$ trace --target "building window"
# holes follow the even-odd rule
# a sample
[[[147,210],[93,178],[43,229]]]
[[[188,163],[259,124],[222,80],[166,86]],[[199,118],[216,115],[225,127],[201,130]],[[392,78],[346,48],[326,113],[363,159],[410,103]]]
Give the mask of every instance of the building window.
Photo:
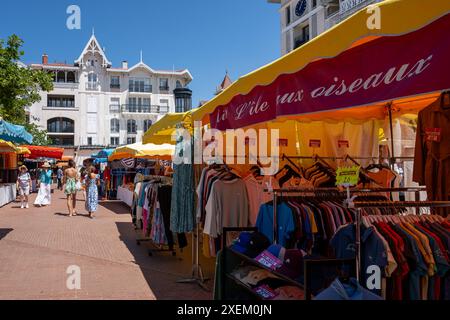
[[[286,26],[288,26],[291,22],[291,9],[289,5],[288,5],[285,10],[286,18]]]
[[[74,133],[74,121],[68,118],[65,118],[60,117],[56,118],[48,119],[47,124],[47,131],[50,133]]]
[[[96,83],[97,81],[97,75],[96,73],[92,73],[92,72],[88,74],[88,82],[92,83]]]
[[[312,0],[312,7],[313,9],[316,8],[317,4],[317,0]]]
[[[305,43],[309,41],[310,37],[309,30],[309,25],[305,25],[307,26],[298,27],[301,29],[297,29],[297,27],[294,31],[294,49],[295,49],[301,46]]]
[[[150,128],[152,124],[152,120],[146,119],[146,121],[145,119],[143,123],[144,131],[145,132],[147,132],[149,128]]]
[[[111,133],[119,133],[120,131],[120,123],[119,119],[118,119],[112,118],[114,119],[111,119],[110,123],[111,129]]]
[[[129,81],[129,91],[132,92],[140,92],[151,93],[152,91],[152,87],[150,84],[150,78],[130,78]]]
[[[116,113],[120,112],[120,98],[111,98],[110,107],[110,112],[112,113]]]
[[[151,111],[151,99],[149,98],[140,98],[132,97],[134,98],[129,98],[129,102],[127,106],[126,105],[126,110],[127,112],[140,113],[150,113]]]
[[[111,137],[110,140],[110,145],[113,146],[118,146],[119,144],[119,137]]]
[[[134,137],[128,137],[127,140],[127,144],[132,144],[136,143],[136,138]]]
[[[96,73],[91,72],[91,73],[88,74],[88,89],[92,90],[96,90],[98,85],[98,78]]]
[[[92,139],[93,141],[92,137],[88,137],[87,140],[87,145],[92,146]]]
[[[47,98],[47,107],[62,108],[74,108],[75,106],[75,97],[73,96],[62,96],[48,95]]]
[[[111,76],[110,88],[119,89],[120,89],[120,77],[118,76]]]
[[[130,119],[128,120],[127,121],[127,133],[132,134],[136,134],[137,132],[137,128],[136,121],[134,120]]]
[[[61,71],[58,71],[57,74],[57,82],[66,82],[65,76],[65,72]]]
[[[67,83],[75,83],[76,81],[75,77],[75,73],[71,71],[67,72]]]
[[[160,78],[159,81],[159,89],[162,91],[168,91],[169,89],[169,79],[167,78]]]

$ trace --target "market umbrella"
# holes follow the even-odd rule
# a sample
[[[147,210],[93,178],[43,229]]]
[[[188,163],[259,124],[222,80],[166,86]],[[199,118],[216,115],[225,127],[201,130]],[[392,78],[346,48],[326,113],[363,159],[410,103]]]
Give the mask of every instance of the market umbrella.
[[[148,144],[136,143],[128,145],[119,147],[109,156],[108,160],[111,161],[119,159],[128,158],[151,158],[170,159],[173,155],[175,151],[175,147],[170,144],[163,144],[159,145],[150,143]]]
[[[143,136],[143,143],[146,144],[152,143],[157,144],[176,144],[172,139],[173,134],[179,126],[186,127],[192,127],[191,114],[198,109],[194,109],[184,113],[169,113],[164,116],[159,120],[153,124]]]
[[[31,153],[27,157],[27,158],[32,159],[47,158],[54,159],[58,159],[58,160],[62,159],[63,153],[64,153],[64,149],[63,148],[59,148],[44,146],[34,146],[30,145],[30,146],[26,145],[28,146],[22,146],[29,149]]]
[[[26,131],[24,126],[16,125],[13,124],[4,120],[0,116],[0,138],[6,141],[10,141],[19,144],[32,143],[33,139],[32,135]]]

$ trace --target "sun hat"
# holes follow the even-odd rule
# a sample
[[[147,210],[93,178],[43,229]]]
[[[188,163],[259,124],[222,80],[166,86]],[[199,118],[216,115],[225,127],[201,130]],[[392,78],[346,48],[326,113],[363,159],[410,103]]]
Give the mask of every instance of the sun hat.
[[[28,171],[28,168],[24,165],[20,166],[19,168],[20,172],[22,169],[26,169],[24,170]]]
[[[49,162],[46,161],[42,166],[42,168],[51,168],[51,164],[50,166]]]

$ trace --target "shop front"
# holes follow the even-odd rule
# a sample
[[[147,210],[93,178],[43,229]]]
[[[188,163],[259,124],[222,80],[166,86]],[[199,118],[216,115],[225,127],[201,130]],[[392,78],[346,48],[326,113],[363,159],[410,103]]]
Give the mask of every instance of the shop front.
[[[194,129],[196,121],[202,121],[200,129],[206,126],[220,130],[203,136],[203,148],[214,141],[215,156],[225,155],[225,150],[236,152],[226,160],[213,157],[205,164],[186,163],[174,166],[170,227],[171,233],[190,232],[196,234],[193,253],[193,280],[203,284],[203,280],[198,254],[217,260],[214,298],[231,299],[341,299],[434,300],[449,299],[445,290],[434,290],[448,281],[449,261],[439,255],[449,249],[443,243],[449,236],[436,230],[449,227],[446,218],[450,209],[450,187],[443,177],[447,177],[450,146],[444,138],[449,127],[450,94],[449,55],[450,4],[434,0],[432,6],[419,0],[406,1],[385,1],[376,5],[381,11],[383,22],[379,29],[367,29],[367,12],[361,11],[329,31],[282,58],[243,77],[202,107],[189,113],[163,118],[144,135],[144,143],[174,142],[176,128]],[[275,152],[261,156],[260,145],[250,131],[268,130],[267,142]],[[419,239],[428,239],[423,252],[407,263],[399,245],[413,247],[422,245]],[[234,129],[242,129],[249,134],[241,140],[227,139]],[[335,286],[351,289],[359,295],[338,295]],[[278,164],[276,170],[267,175],[268,159]],[[433,258],[425,254],[434,240],[436,244]],[[345,180],[342,173],[352,171],[353,179]],[[371,275],[378,280],[371,286],[366,285]],[[418,266],[421,262],[429,273],[420,273]],[[408,271],[420,274],[417,278],[407,277]],[[194,148],[190,141],[184,141],[188,148]],[[238,164],[239,157],[247,160]],[[377,250],[369,244],[377,243]]]

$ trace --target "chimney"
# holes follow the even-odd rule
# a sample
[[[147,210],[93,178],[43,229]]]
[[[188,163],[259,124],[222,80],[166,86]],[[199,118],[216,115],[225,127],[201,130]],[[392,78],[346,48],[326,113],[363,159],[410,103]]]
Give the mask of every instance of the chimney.
[[[42,63],[43,65],[47,65],[48,63],[48,55],[44,53],[42,56]]]
[[[128,69],[128,61],[122,61],[122,69]]]

